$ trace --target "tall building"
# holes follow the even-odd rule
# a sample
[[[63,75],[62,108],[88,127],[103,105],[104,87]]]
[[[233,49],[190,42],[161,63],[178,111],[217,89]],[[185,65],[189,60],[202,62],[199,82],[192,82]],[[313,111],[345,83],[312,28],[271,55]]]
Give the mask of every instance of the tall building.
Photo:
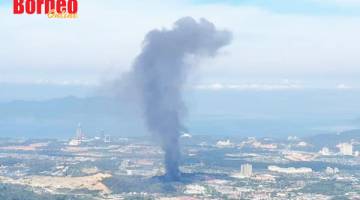
[[[79,123],[77,128],[76,131],[75,138],[70,140],[69,145],[72,146],[77,146],[81,144],[85,139],[85,135],[82,131],[81,124]]]
[[[353,155],[353,145],[349,143],[340,143],[342,144],[338,144],[337,147],[339,148],[340,154],[345,155],[349,155],[349,156]]]
[[[111,136],[109,135],[104,135],[104,136],[103,140],[104,138],[104,143],[110,143],[111,141]]]
[[[83,141],[85,139],[85,135],[82,131],[81,123],[79,123],[77,128],[76,131],[76,139],[80,141]]]
[[[250,164],[245,164],[241,165],[241,175],[245,177],[249,177],[252,176],[252,165]]]

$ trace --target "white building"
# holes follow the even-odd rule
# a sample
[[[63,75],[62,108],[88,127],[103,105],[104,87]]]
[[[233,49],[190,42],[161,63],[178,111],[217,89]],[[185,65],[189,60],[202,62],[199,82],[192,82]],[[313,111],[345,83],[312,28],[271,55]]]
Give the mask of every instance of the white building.
[[[330,151],[329,148],[325,147],[323,147],[319,152],[319,154],[325,156],[329,156],[330,155]]]
[[[206,193],[206,188],[204,186],[198,185],[187,185],[184,192],[185,194],[194,195],[202,195]]]
[[[81,141],[76,139],[71,139],[68,144],[70,146],[79,146],[81,143]]]
[[[327,167],[325,171],[325,173],[330,174],[335,174],[339,173],[339,169],[335,167],[336,168]]]
[[[221,141],[221,140],[217,142],[216,146],[219,148],[233,147],[235,145],[229,141],[231,140],[229,140]]]
[[[252,175],[252,165],[250,164],[245,164],[241,165],[241,172],[240,172],[242,176],[247,177],[251,177]]]
[[[295,146],[302,147],[307,147],[308,145],[309,144],[303,141],[302,141],[300,142]]]
[[[111,143],[111,136],[109,135],[104,135],[104,139],[103,137],[104,143]]]
[[[354,156],[358,157],[359,155],[360,157],[360,152],[359,151],[355,151]]]
[[[353,145],[349,143],[341,143],[336,146],[339,148],[340,154],[344,155],[348,155],[349,156],[353,155]]]
[[[77,146],[81,144],[84,140],[85,139],[85,135],[82,131],[81,124],[79,123],[77,128],[76,130],[76,134],[75,138],[71,139],[68,144],[70,146]]]
[[[311,173],[313,170],[310,168],[303,167],[301,168],[297,168],[291,167],[287,168],[283,168],[276,166],[268,166],[268,170],[273,172],[289,174],[300,174]]]

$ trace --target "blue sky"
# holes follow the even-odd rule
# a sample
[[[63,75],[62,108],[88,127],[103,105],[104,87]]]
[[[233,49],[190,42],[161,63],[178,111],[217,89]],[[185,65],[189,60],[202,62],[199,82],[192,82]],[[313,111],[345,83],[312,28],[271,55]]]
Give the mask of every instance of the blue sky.
[[[226,4],[234,6],[254,6],[266,9],[273,12],[294,14],[296,13],[300,14],[319,15],[358,15],[360,14],[359,10],[360,2],[356,0],[347,0],[343,1],[339,0],[338,1],[334,0],[289,0],[252,0],[193,0],[192,3],[201,5],[206,4]]]
[[[133,60],[141,49],[141,41],[148,31],[155,28],[170,28],[173,22],[184,16],[192,16],[197,19],[203,17],[211,21],[219,28],[232,31],[235,39],[231,45],[223,49],[216,59],[202,60],[188,82],[189,88],[220,90],[226,89],[259,90],[270,90],[316,88],[345,89],[360,89],[360,60],[357,55],[360,50],[360,0],[251,0],[236,1],[232,0],[188,0],[184,1],[170,0],[165,2],[160,0],[128,1],[110,0],[106,1],[92,0],[79,0],[79,18],[75,20],[58,20],[48,19],[44,16],[13,16],[12,11],[12,0],[0,3],[1,46],[0,51],[0,83],[6,90],[6,99],[11,99],[11,84],[19,91],[22,85],[27,85],[26,90],[32,85],[37,88],[45,88],[47,92],[53,87],[63,87],[62,95],[77,95],[79,90],[68,90],[67,88],[83,88],[96,87],[118,76],[129,69]],[[18,94],[14,92],[13,98],[22,98]],[[50,93],[44,97],[52,98],[54,93]]]

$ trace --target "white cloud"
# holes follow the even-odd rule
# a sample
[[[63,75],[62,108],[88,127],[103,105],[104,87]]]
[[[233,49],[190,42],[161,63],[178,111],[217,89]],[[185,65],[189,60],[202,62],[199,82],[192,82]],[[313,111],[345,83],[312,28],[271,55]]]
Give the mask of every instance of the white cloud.
[[[239,90],[243,91],[245,90],[266,91],[289,90],[295,90],[304,89],[304,86],[299,84],[286,83],[272,84],[259,84],[255,83],[247,84],[227,84],[215,83],[213,84],[207,84],[199,85],[195,86],[195,89],[204,90]]]
[[[353,89],[352,88],[352,87],[345,84],[338,84],[336,87],[336,89],[343,90]]]
[[[46,79],[53,79],[58,82],[65,80],[79,80],[83,82],[94,82],[109,74],[113,75],[115,71],[126,71],[131,64],[133,59],[140,50],[142,40],[146,32],[154,28],[169,27],[178,18],[184,16],[205,17],[221,28],[225,28],[234,32],[234,40],[232,45],[224,49],[223,53],[218,58],[203,62],[199,70],[200,77],[227,77],[234,76],[238,81],[248,77],[258,78],[263,76],[277,78],[296,76],[302,77],[315,76],[360,76],[358,53],[360,49],[360,18],[348,16],[310,16],[272,13],[261,8],[253,7],[222,5],[192,5],[174,1],[161,1],[157,0],[149,1],[120,1],[110,0],[102,2],[91,0],[79,1],[79,19],[73,20],[50,20],[43,16],[14,16],[10,10],[0,7],[1,44],[0,53],[0,80],[15,81]],[[214,78],[211,82],[218,79]]]

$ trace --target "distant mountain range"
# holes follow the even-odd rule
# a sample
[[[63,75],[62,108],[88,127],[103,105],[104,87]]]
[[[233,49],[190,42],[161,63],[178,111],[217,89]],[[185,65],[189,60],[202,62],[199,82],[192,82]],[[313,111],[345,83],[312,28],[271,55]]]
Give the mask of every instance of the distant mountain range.
[[[322,147],[326,146],[329,147],[333,147],[340,143],[350,142],[352,140],[360,141],[360,129],[356,129],[356,130],[347,131],[335,134],[322,134],[316,135],[309,137],[306,138],[306,141],[316,146]]]
[[[188,91],[185,96],[188,107],[188,116],[185,121],[186,127],[192,135],[225,135],[268,137],[306,136],[329,133],[335,133],[358,128],[360,112],[360,94],[351,91],[319,90],[306,90],[302,91]],[[68,138],[73,136],[78,123],[82,123],[83,130],[89,135],[99,135],[102,130],[108,134],[121,136],[146,135],[147,133],[144,127],[139,105],[134,104],[130,101],[106,97],[76,97],[70,96],[68,97],[37,101],[31,100],[4,102],[0,103],[0,137],[5,137]]]
[[[85,98],[67,97],[65,98],[53,99],[45,101],[16,101],[0,104],[0,131],[2,136],[7,136],[45,138],[50,138],[54,137],[61,138],[68,138],[74,136],[78,123],[81,123],[85,133],[89,135],[98,135],[103,131],[109,134],[120,135],[130,135],[126,130],[131,130],[135,133],[143,132],[141,121],[137,115],[136,118],[134,112],[127,110],[127,106],[123,106],[112,99],[95,97]]]

